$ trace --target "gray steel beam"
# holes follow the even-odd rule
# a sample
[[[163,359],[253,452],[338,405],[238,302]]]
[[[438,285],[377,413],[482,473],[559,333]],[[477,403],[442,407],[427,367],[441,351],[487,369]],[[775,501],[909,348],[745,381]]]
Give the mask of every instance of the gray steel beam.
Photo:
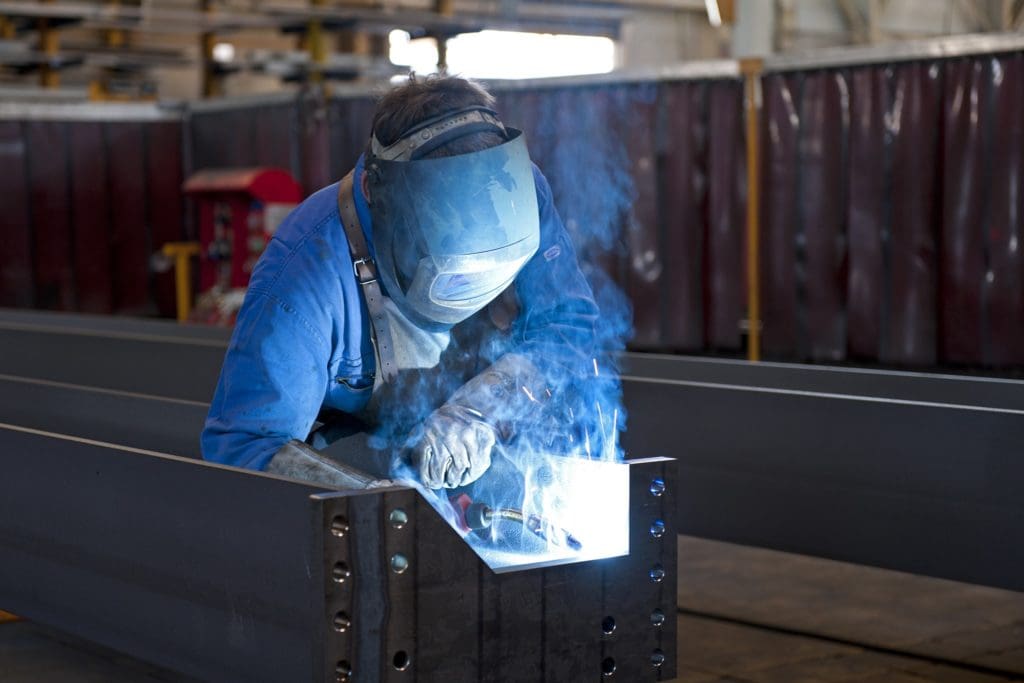
[[[201,459],[199,438],[208,409],[207,403],[187,401],[80,386],[70,386],[48,381],[0,376],[0,423],[67,435],[85,439]]]
[[[0,343],[7,353],[0,360],[0,373],[205,402],[210,399],[230,335],[229,329],[141,319],[0,309]],[[1024,381],[1002,378],[785,363],[751,363],[736,360],[655,354],[625,353],[622,357],[622,373],[628,377],[716,385],[801,392],[837,394],[1007,409],[1024,410]]]
[[[173,457],[140,454],[9,429],[0,429],[0,466],[5,482],[0,504],[0,604],[15,613],[199,678],[222,681],[321,680],[316,637],[323,632],[323,590],[309,579],[317,564],[319,526],[310,497],[325,489]]]
[[[684,533],[1023,590],[1024,555],[1006,539],[1024,537],[1024,510],[1011,493],[1024,485],[1024,462],[1011,456],[1024,438],[1024,381],[1003,379],[654,355],[625,354],[623,360],[625,401],[630,421],[622,443],[632,455],[660,454],[678,458],[682,484],[678,522]],[[70,376],[85,384],[207,401],[216,380],[222,349],[189,342],[175,344],[170,329],[159,341],[127,339],[126,334],[151,334],[120,319],[88,321],[94,336],[78,335],[70,347],[66,334],[82,322],[58,321],[59,332],[20,329],[0,314],[0,372],[65,379]],[[34,406],[11,404],[0,412],[19,410],[21,424],[44,425],[52,403],[40,394]],[[94,439],[98,425],[86,412],[61,419],[62,428]],[[146,429],[132,437],[151,448]],[[180,443],[193,435],[181,433],[166,443]],[[188,430],[198,429],[199,417],[191,417]]]
[[[0,325],[0,375],[35,378],[58,382],[194,401],[208,402],[212,397],[227,344],[216,340],[182,340],[171,337],[149,336],[130,336],[72,330],[16,329]]]
[[[0,604],[24,616],[198,678],[221,681],[525,681],[606,680],[605,671],[628,681],[670,680],[675,674],[675,533],[671,514],[675,467],[663,458],[631,464],[631,553],[625,557],[494,574],[415,491],[335,492],[302,483],[168,456],[96,446],[65,437],[0,427],[0,460],[7,484],[0,505]],[[394,523],[399,508],[406,516],[405,524]]]
[[[1019,412],[874,400],[853,396],[825,396],[635,380],[624,383],[630,425],[623,440],[628,453],[662,453],[679,458],[679,532],[1017,590],[1024,590],[1024,548],[1016,539],[1024,538],[1024,461],[1018,455],[1024,436],[1024,415]]]
[[[775,391],[780,394],[787,392],[811,394],[827,394],[981,407],[999,409],[1024,410],[1024,381],[1004,378],[920,372],[908,372],[877,369],[766,362],[752,363],[746,361],[670,355],[628,353],[623,355],[622,374],[640,381],[668,381],[713,389],[720,385],[726,385],[736,390]]]
[[[363,581],[334,591],[329,599],[328,613],[353,615],[351,627],[328,640],[328,668],[351,669],[355,680],[484,681],[496,683],[621,680],[635,682],[674,679],[676,663],[675,637],[676,573],[675,533],[668,510],[672,505],[674,467],[664,458],[631,463],[630,556],[497,574],[490,570],[424,500],[410,490],[374,495],[325,495],[325,528],[340,518],[352,531],[351,538],[331,539],[326,563],[341,562]],[[398,530],[388,522],[393,510],[405,511],[410,520]],[[397,575],[392,560],[400,552],[409,563],[409,569]],[[650,489],[654,480],[665,482],[665,493],[653,496]],[[666,620],[653,623],[651,615],[666,614]],[[654,524],[659,520],[668,520],[664,530]]]
[[[231,328],[194,324],[182,324],[168,320],[102,315],[67,313],[6,308],[0,308],[0,329],[7,329],[31,331],[48,331],[56,333],[94,333],[106,336],[144,340],[152,338],[166,339],[216,341],[226,346],[232,332]]]

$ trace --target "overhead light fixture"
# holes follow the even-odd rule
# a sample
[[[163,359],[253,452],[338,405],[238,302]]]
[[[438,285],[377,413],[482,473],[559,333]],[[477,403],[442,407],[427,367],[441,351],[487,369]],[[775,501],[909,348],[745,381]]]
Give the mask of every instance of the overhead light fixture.
[[[722,19],[720,10],[718,0],[704,0],[709,21],[712,26],[716,28],[720,27],[722,23]]]
[[[233,44],[224,42],[214,44],[212,51],[212,56],[213,60],[222,63],[228,63],[233,61],[235,56],[235,48]]]

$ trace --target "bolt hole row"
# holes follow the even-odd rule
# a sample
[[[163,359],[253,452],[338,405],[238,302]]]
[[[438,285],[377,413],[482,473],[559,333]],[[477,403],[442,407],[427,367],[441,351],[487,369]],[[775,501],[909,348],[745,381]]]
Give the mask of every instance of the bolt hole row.
[[[343,561],[338,561],[333,566],[331,572],[332,579],[335,583],[342,584],[346,583],[351,577],[351,571],[347,564]],[[351,626],[351,619],[345,611],[337,611],[333,619],[333,627],[337,632],[342,633],[348,631]],[[343,525],[338,522],[339,517],[336,517],[334,522],[332,522],[332,532],[341,537],[335,530],[336,528],[340,529]],[[339,669],[344,660],[338,663]],[[347,522],[344,527],[347,531]]]
[[[613,635],[617,627],[616,621],[613,616],[605,616],[601,623],[602,633],[607,636]],[[666,616],[663,610],[659,608],[655,608],[650,615],[650,622],[652,626],[657,627],[663,626],[666,620]]]
[[[350,533],[350,525],[348,519],[343,515],[337,515],[332,518],[329,527],[330,534],[337,539],[343,539]],[[348,582],[352,574],[351,570],[345,561],[336,561],[331,569],[331,580],[338,584],[344,584]],[[349,683],[352,679],[352,668],[350,662],[344,658],[335,663],[335,680],[339,683]],[[352,624],[351,619],[345,611],[337,611],[334,616],[332,623],[334,630],[339,633],[345,633],[350,629]]]
[[[602,660],[601,665],[602,676],[608,678],[613,677],[617,668],[614,657],[607,657]],[[658,518],[650,525],[650,534],[653,539],[660,539],[666,534],[666,526],[664,521]],[[649,569],[649,577],[653,583],[658,583],[664,580],[666,573],[661,563],[656,563]],[[652,480],[649,487],[649,491],[652,496],[657,497],[664,495],[666,488],[664,480],[659,477]],[[659,608],[655,608],[650,615],[650,621],[653,627],[661,627],[666,619],[664,612]],[[602,631],[607,637],[615,633],[616,625],[614,617],[606,616],[602,621]],[[650,662],[654,668],[660,668],[667,658],[661,649],[656,649],[651,653]]]
[[[601,672],[603,677],[608,678],[613,677],[617,669],[616,660],[612,657],[605,657],[601,663]],[[650,663],[652,667],[659,668],[663,666],[666,660],[666,656],[661,649],[656,649],[652,651],[650,658]]]

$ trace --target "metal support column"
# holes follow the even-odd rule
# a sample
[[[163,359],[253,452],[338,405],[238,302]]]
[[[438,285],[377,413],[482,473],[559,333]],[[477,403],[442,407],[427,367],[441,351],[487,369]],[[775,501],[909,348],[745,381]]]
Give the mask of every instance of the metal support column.
[[[759,137],[761,98],[760,83],[762,63],[761,59],[747,59],[740,62],[745,85],[744,103],[746,126],[747,190],[746,246],[747,282],[748,361],[759,361],[761,357],[761,338],[762,324],[760,310],[760,271],[759,267],[760,253],[760,150]]]

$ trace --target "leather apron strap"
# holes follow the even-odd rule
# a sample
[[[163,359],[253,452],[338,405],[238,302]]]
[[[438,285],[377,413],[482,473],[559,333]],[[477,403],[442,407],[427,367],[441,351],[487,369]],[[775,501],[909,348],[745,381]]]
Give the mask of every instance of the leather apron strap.
[[[354,197],[354,170],[342,179],[339,185],[338,204],[341,221],[349,246],[356,280],[362,288],[371,321],[371,335],[377,354],[378,368],[382,381],[386,383],[392,381],[398,373],[389,318],[384,312],[384,296],[379,285],[376,265],[371,256],[355,206]]]

